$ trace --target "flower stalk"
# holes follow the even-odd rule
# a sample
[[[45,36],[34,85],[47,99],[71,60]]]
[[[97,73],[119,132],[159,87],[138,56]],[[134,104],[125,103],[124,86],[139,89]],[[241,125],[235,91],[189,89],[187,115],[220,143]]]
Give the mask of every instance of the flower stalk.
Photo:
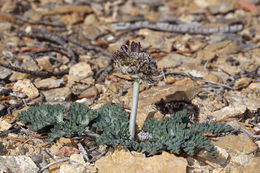
[[[133,87],[133,94],[132,105],[130,119],[129,129],[130,133],[130,140],[134,140],[135,136],[135,126],[137,111],[138,103],[139,93],[140,79],[138,75],[133,75],[131,76],[134,80]]]

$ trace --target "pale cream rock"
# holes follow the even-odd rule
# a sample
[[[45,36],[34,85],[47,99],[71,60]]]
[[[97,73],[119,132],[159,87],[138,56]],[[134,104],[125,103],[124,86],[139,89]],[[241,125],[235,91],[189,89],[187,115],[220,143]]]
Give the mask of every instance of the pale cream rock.
[[[169,154],[169,153],[163,151],[161,155],[157,155],[150,157],[145,157],[145,155],[140,153],[134,152],[130,152],[122,150],[115,150],[114,153],[110,153],[110,152],[105,156],[95,162],[95,163],[96,168],[97,166],[98,172],[107,173],[112,173],[110,172],[117,173],[134,173],[132,172],[141,173],[147,172],[152,173],[169,173],[173,171],[176,173],[186,173],[187,163],[186,159],[182,157],[177,157],[173,154]]]
[[[241,78],[239,79],[235,82],[235,83],[233,88],[236,89],[241,89],[246,87],[254,80],[250,78]]]
[[[19,80],[14,84],[13,89],[14,92],[21,92],[28,96],[30,98],[35,98],[39,96],[39,92],[37,88],[33,85],[29,79],[22,79],[24,80]]]
[[[69,88],[67,87],[63,87],[65,88],[59,88],[53,89],[46,91],[44,91],[42,92],[46,99],[46,101],[51,102],[62,102],[67,100],[71,96],[71,92]]]

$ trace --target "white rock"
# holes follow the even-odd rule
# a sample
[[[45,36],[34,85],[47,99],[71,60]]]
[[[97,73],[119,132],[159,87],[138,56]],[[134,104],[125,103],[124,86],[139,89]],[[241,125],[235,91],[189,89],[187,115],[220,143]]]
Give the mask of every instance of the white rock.
[[[83,83],[84,83],[89,81],[85,79],[92,77],[93,73],[93,71],[91,69],[90,65],[84,62],[80,62],[80,63],[73,65],[70,69],[68,78],[68,82],[69,84],[73,84],[78,82]]]
[[[212,113],[210,114],[215,117],[216,117],[216,120],[226,119],[228,118],[235,117],[241,115],[246,111],[247,107],[244,105],[234,106],[230,105]]]
[[[33,85],[29,79],[22,79],[24,80],[19,80],[14,84],[13,89],[14,92],[21,92],[28,96],[30,98],[35,98],[39,96],[39,92],[37,88]]]
[[[70,161],[72,162],[76,162],[82,164],[86,163],[85,162],[83,156],[79,154],[72,154],[70,157]]]
[[[11,172],[16,173],[36,173],[40,170],[39,169],[31,159],[30,157],[24,156],[0,156],[0,165],[4,165],[3,166],[8,168]]]
[[[6,121],[0,118],[0,132],[3,131],[7,130],[12,127],[12,125]]]

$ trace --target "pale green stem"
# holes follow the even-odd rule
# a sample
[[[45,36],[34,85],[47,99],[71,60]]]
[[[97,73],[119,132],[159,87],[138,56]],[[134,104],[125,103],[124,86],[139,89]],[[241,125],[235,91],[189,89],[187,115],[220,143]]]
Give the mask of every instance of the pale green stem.
[[[130,76],[134,79],[133,89],[133,93],[132,106],[130,118],[129,130],[130,132],[130,140],[134,140],[135,136],[135,129],[136,119],[138,103],[139,91],[139,77],[136,75],[132,75],[134,76]]]

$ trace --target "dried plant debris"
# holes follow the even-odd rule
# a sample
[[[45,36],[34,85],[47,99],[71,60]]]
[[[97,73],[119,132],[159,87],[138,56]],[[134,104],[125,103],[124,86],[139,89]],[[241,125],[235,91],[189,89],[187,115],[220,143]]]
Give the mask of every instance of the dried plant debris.
[[[170,22],[161,22],[141,21],[135,21],[133,22],[120,22],[111,24],[112,28],[118,31],[125,30],[134,30],[144,28],[161,31],[168,32],[184,33],[195,34],[207,34],[222,33],[231,32],[229,33],[241,31],[243,28],[243,24],[237,24],[226,26],[217,27],[211,28],[207,28],[198,23],[187,23],[173,24]]]
[[[119,145],[129,149],[153,155],[164,150],[170,151],[177,154],[186,153],[193,156],[203,149],[209,152],[214,157],[215,148],[210,144],[210,140],[202,134],[205,133],[220,134],[232,131],[232,128],[224,123],[208,122],[192,124],[186,110],[177,112],[175,115],[158,120],[155,118],[148,119],[145,123],[143,129],[140,133],[145,134],[149,137],[139,141],[133,141],[129,139],[129,120],[127,114],[121,105],[109,103],[103,107],[98,111],[91,110],[84,105],[77,103],[73,103],[70,107],[68,111],[61,105],[42,105],[38,107],[33,107],[28,110],[23,112],[18,115],[22,122],[31,124],[31,129],[36,131],[51,125],[53,126],[48,135],[50,142],[62,136],[71,137],[74,135],[80,135],[84,133],[91,134],[95,137],[98,144],[106,144],[115,147]]]

